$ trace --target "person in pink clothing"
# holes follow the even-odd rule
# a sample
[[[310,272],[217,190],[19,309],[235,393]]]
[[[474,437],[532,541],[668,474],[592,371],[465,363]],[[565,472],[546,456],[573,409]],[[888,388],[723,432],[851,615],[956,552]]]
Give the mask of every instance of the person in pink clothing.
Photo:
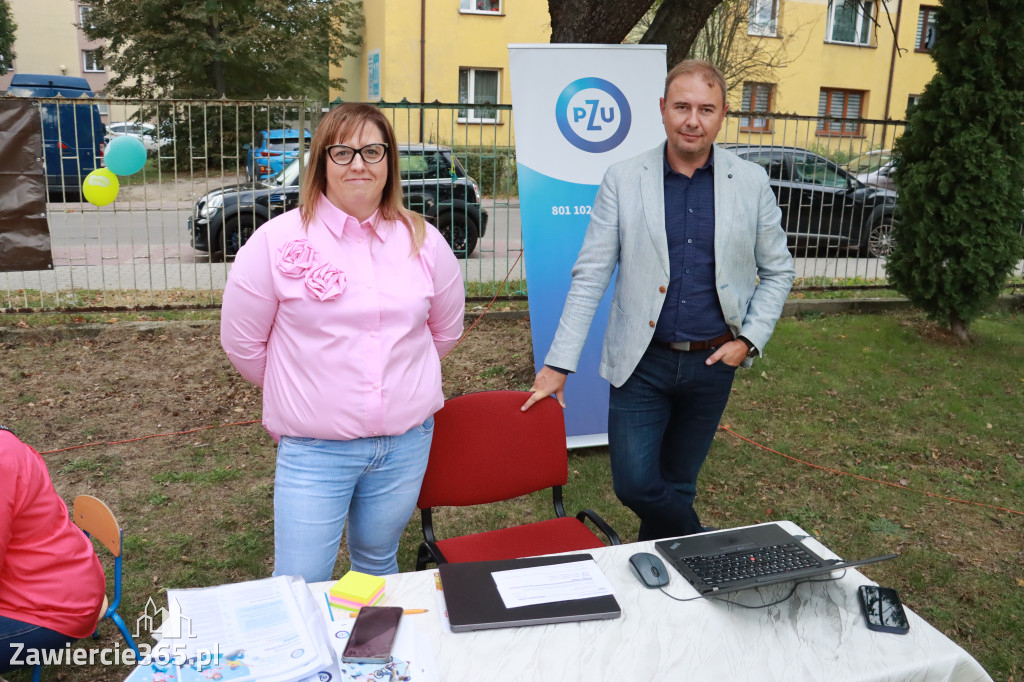
[[[88,538],[70,519],[66,505],[55,491],[42,456],[0,425],[0,674],[19,666],[30,657],[40,657],[42,651],[60,649],[67,643],[92,634],[100,614],[106,587],[103,569]]]
[[[464,286],[457,260],[438,230],[403,207],[396,138],[388,120],[374,106],[344,103],[325,116],[311,142],[308,167],[300,192],[300,207],[265,223],[239,251],[225,286],[220,335],[224,351],[243,377],[263,388],[263,424],[278,440],[275,492],[275,575],[300,575],[309,582],[331,579],[344,527],[353,570],[378,575],[397,572],[398,541],[414,510],[430,447],[434,414],[443,404],[440,358],[455,345],[464,327]]]

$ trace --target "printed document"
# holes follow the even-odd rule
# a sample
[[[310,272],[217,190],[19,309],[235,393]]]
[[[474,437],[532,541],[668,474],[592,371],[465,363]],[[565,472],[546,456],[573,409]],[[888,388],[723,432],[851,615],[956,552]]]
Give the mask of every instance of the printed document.
[[[590,598],[614,594],[612,587],[594,560],[588,560],[495,572],[492,576],[506,608],[513,608],[531,605]]]

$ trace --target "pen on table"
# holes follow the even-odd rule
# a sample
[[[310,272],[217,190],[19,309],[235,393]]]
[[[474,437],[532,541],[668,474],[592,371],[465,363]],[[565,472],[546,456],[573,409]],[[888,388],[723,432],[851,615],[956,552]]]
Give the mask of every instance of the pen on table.
[[[428,612],[428,609],[405,609],[402,614],[406,615],[419,614]],[[358,611],[352,612],[349,615],[350,618],[354,618],[358,615]]]
[[[330,616],[332,622],[334,622],[333,610],[332,610],[330,601],[327,593],[325,591],[324,595],[328,608],[328,612]]]

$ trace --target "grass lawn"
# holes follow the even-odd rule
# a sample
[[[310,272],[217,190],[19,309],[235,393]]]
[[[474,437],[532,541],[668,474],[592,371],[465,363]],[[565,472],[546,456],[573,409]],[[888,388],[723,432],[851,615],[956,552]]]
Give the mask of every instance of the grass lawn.
[[[994,313],[973,323],[971,346],[960,346],[916,313],[808,317],[782,320],[763,358],[737,376],[733,396],[701,478],[697,505],[705,524],[723,528],[780,519],[796,521],[844,558],[897,552],[900,558],[862,569],[869,578],[898,589],[905,603],[972,654],[996,680],[1021,680],[1024,662],[1024,314]],[[161,604],[165,588],[214,584],[269,576],[272,562],[274,445],[259,426],[226,424],[259,419],[259,393],[245,384],[221,357],[217,332],[192,329],[119,341],[60,339],[0,345],[0,399],[8,426],[41,451],[219,424],[219,428],[178,436],[58,452],[46,457],[57,490],[68,500],[83,492],[106,499],[126,528],[126,596],[120,612],[131,626],[151,595]],[[533,373],[526,324],[484,321],[444,363],[446,394],[490,388],[528,388]],[[595,508],[627,541],[636,537],[637,522],[613,495],[605,449],[572,452],[566,509]],[[482,511],[446,510],[434,520],[442,536],[493,524],[522,522],[549,513],[550,497],[539,494]],[[122,680],[128,671],[97,666],[60,670],[62,680]],[[413,570],[419,535],[418,519],[412,520],[403,539],[398,560],[402,570]],[[164,411],[126,431],[111,428],[112,415],[147,414],[155,405]],[[105,622],[100,645],[86,640],[83,647],[114,645],[117,629]],[[31,679],[25,672],[4,676],[15,682]],[[129,362],[150,366],[149,372],[136,371]],[[343,550],[336,573],[347,569]]]

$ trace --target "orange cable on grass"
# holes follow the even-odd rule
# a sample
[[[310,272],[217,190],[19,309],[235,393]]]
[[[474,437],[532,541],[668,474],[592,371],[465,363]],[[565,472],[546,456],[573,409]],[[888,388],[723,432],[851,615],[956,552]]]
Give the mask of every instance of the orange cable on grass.
[[[136,438],[114,441],[105,441],[83,444],[39,453],[43,456],[92,446],[122,444],[140,441],[153,438],[185,435],[205,430],[227,426],[239,426],[257,424],[261,423],[260,420],[247,421],[200,427],[184,431],[159,434],[153,434]],[[457,348],[490,309],[499,295],[495,294],[491,301],[473,324],[464,333],[452,349],[441,358],[442,360]],[[502,283],[498,288],[499,293],[523,255],[521,250]]]
[[[464,333],[454,346],[440,359],[443,360],[457,348],[473,329],[487,313],[496,300],[499,295],[497,292],[477,319]],[[515,268],[522,256],[523,251],[520,251],[516,259],[513,263],[501,284],[498,288],[498,292],[500,293],[502,287],[508,280],[512,272]]]
[[[973,501],[954,498],[925,491],[916,490],[904,485],[871,478],[811,463],[777,451],[739,434],[732,430],[729,425],[719,425],[719,429],[733,436],[765,450],[795,462],[817,469],[831,473],[850,477],[895,488],[957,503],[983,507],[1023,516],[1024,512],[1007,508]]]
[[[158,437],[163,437],[183,435],[226,426],[238,426],[256,424],[261,423],[259,419],[250,421],[230,423],[200,427],[193,429],[184,431],[149,435],[136,438],[114,441],[105,441],[84,444],[48,451],[40,452],[41,455],[47,455],[76,449],[101,445],[109,445],[130,443]]]

